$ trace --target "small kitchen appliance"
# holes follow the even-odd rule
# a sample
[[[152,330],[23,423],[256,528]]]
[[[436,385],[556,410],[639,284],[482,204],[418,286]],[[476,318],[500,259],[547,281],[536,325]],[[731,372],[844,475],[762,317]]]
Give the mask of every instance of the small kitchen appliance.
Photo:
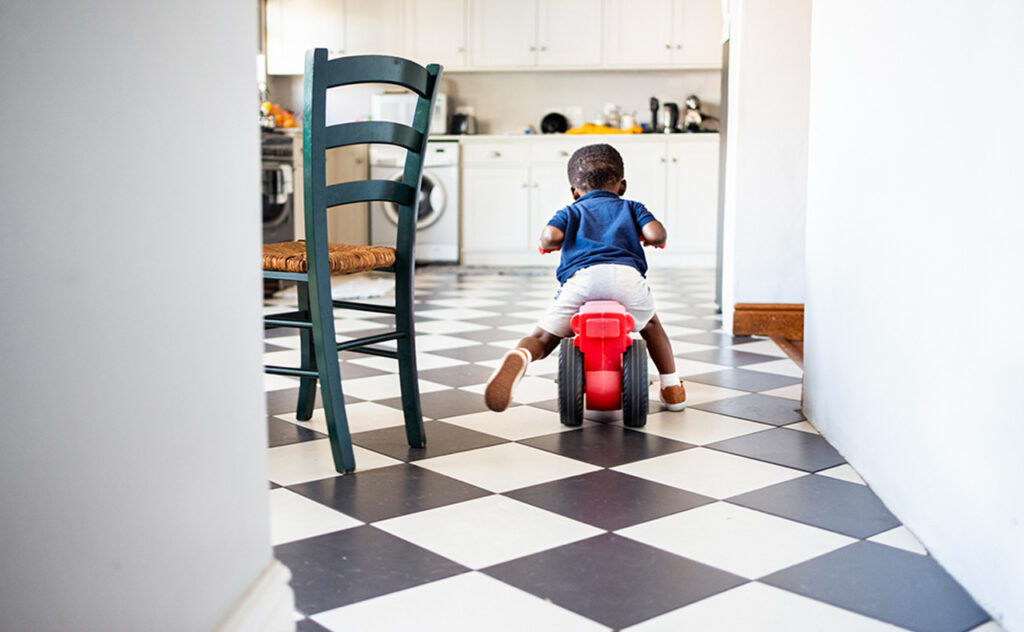
[[[418,97],[414,92],[386,92],[381,94],[375,94],[371,96],[371,119],[377,121],[388,121],[411,125]],[[446,134],[448,129],[447,98],[445,94],[439,92],[435,99],[429,134]]]
[[[662,111],[663,109],[664,122],[663,133],[676,133],[681,131],[678,126],[679,122],[679,109],[677,104],[672,102],[663,103]]]
[[[459,107],[451,118],[451,125],[449,131],[450,134],[459,135],[469,135],[476,134],[477,130],[476,121],[472,107]]]
[[[655,97],[651,97],[650,101],[651,121],[651,131],[658,131],[658,114],[660,105],[659,100]]]
[[[687,132],[694,132],[701,131],[704,117],[701,111],[701,100],[695,95],[691,95],[684,101],[685,109],[682,124],[683,130]]]

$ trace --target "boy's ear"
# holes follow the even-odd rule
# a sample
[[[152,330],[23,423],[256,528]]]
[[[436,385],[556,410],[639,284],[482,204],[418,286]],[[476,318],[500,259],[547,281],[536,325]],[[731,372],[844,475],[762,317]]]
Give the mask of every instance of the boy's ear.
[[[620,181],[618,192],[617,194],[621,197],[626,191],[627,187],[627,183],[625,179],[624,179]]]
[[[570,191],[573,198],[575,200],[579,199],[582,195],[580,191],[574,187],[570,187]]]

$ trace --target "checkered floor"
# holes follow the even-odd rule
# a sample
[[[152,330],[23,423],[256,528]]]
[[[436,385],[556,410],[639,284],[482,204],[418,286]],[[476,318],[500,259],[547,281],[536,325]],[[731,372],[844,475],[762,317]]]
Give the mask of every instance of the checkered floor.
[[[342,353],[341,370],[358,471],[342,478],[333,471],[322,408],[310,423],[295,421],[296,381],[267,375],[272,534],[276,556],[292,570],[299,630],[786,630],[1000,630],[800,414],[801,369],[769,340],[723,334],[713,301],[713,276],[709,270],[653,270],[649,279],[687,389],[689,406],[683,413],[663,412],[654,389],[648,425],[639,432],[605,420],[569,430],[558,423],[555,356],[532,364],[509,410],[497,415],[486,410],[480,393],[504,351],[531,329],[558,286],[550,270],[497,275],[494,271],[426,266],[417,275],[418,356],[428,447],[412,451],[405,442],[395,362],[386,358]],[[386,329],[388,320],[368,312],[336,311],[338,337],[357,337]],[[275,330],[267,340],[267,363],[297,365],[295,330]],[[289,298],[268,300],[267,311],[280,311]]]

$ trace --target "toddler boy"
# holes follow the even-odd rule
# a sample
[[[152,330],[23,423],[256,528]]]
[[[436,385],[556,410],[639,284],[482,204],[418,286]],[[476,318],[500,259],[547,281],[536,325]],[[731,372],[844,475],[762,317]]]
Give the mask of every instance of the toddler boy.
[[[633,317],[660,375],[660,399],[670,411],[680,411],[686,406],[685,390],[677,375],[670,342],[655,312],[653,298],[644,276],[648,268],[642,246],[663,246],[666,240],[666,230],[641,203],[620,198],[626,191],[623,162],[619,153],[607,143],[583,147],[574,153],[568,162],[568,176],[574,203],[557,212],[541,233],[540,246],[543,251],[562,249],[561,262],[555,274],[561,286],[553,302],[532,333],[518,342],[515,348],[507,353],[487,384],[484,395],[486,405],[493,411],[505,411],[530,361],[544,358],[558,345],[561,338],[573,335],[569,321],[583,303],[594,300],[614,300],[622,304]]]

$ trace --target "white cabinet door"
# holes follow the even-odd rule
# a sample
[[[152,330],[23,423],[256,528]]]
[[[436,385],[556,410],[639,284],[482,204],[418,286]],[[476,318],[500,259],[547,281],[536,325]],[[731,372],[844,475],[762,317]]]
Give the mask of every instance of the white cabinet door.
[[[605,62],[606,66],[669,66],[672,62],[672,0],[604,0]]]
[[[601,41],[602,15],[599,4],[594,0],[538,0],[537,9],[537,21],[538,37],[537,42],[539,66],[577,67],[596,67],[602,63],[602,48]]]
[[[535,66],[537,61],[536,26],[536,0],[470,0],[470,30],[472,35],[470,55],[472,68],[506,68]]]
[[[527,233],[529,222],[529,167],[523,166],[467,167],[463,169],[463,228],[462,239],[463,261],[466,265],[483,264],[501,264],[508,257],[522,257],[530,243]]]
[[[444,66],[446,70],[458,70],[467,66],[466,41],[466,0],[406,0],[406,11],[405,15],[407,55],[422,66],[431,63],[438,63]]]
[[[306,50],[313,48],[327,48],[332,57],[344,54],[345,42],[344,19],[340,0],[267,0],[266,13],[268,75],[303,75]]]
[[[535,260],[529,264],[543,266],[557,266],[561,257],[556,252],[541,256],[538,249],[541,232],[555,213],[573,201],[566,175],[565,164],[544,164],[531,166],[531,188],[529,236],[530,241],[528,254]]]
[[[344,0],[345,32],[345,55],[375,54],[401,56],[404,52],[403,47],[402,0]]]
[[[720,68],[722,61],[722,47],[721,42],[722,20],[720,0],[674,0],[673,11],[673,46],[672,59],[673,65],[695,68]]]
[[[712,264],[717,242],[717,220],[719,173],[719,150],[718,135],[706,139],[701,138],[688,142],[671,143],[669,149],[669,206],[674,208],[674,224],[669,230],[669,247],[676,253],[689,256],[702,256],[706,266]]]

